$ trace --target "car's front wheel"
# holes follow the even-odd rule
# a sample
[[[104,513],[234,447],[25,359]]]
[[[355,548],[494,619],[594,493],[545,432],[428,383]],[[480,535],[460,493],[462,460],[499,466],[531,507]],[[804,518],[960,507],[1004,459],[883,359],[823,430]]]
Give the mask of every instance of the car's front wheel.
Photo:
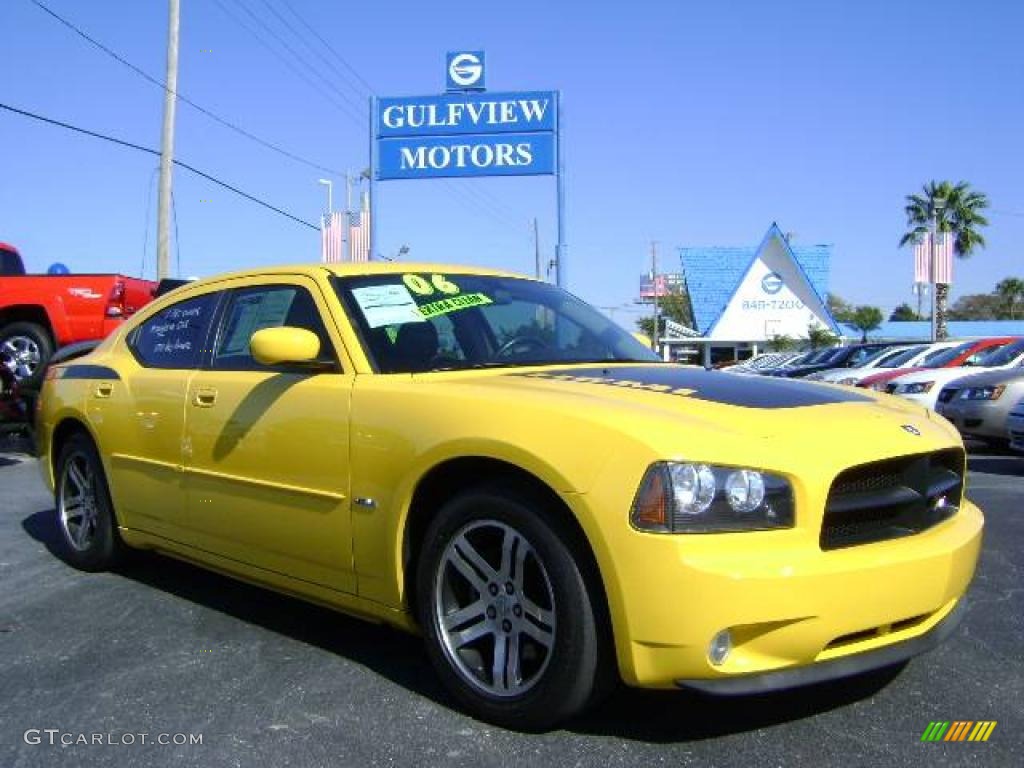
[[[582,710],[612,670],[599,668],[601,635],[587,582],[561,522],[536,502],[501,489],[482,489],[461,494],[443,506],[428,530],[417,570],[417,600],[420,622],[427,639],[430,656],[447,689],[474,715],[503,726],[528,730],[544,729]]]
[[[55,483],[55,496],[57,519],[66,560],[77,568],[88,571],[101,571],[110,568],[121,554],[122,545],[118,533],[105,475],[99,454],[90,437],[83,433],[76,433],[65,442],[58,455]]]

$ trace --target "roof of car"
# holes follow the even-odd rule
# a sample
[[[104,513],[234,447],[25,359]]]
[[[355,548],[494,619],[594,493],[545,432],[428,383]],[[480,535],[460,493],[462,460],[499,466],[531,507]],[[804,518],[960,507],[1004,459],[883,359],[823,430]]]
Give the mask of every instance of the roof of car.
[[[306,263],[263,266],[212,275],[200,279],[203,284],[216,281],[266,275],[285,274],[292,275],[299,274],[314,275],[326,272],[340,277],[416,273],[453,274],[466,274],[531,279],[535,278],[505,270],[463,265],[421,262],[374,262],[357,263]]]

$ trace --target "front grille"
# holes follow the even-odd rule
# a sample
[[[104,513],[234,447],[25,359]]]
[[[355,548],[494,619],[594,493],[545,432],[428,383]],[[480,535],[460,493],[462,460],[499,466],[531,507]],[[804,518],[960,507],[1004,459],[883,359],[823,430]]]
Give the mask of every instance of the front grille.
[[[864,544],[916,534],[954,515],[961,501],[965,456],[962,449],[954,448],[936,452],[884,460],[847,469],[835,478],[829,491],[819,542],[823,551]]]
[[[894,394],[899,384],[892,383],[886,384],[885,390],[888,394]]]
[[[939,392],[938,399],[937,397],[938,402],[946,403],[953,399],[954,396],[959,392],[959,388],[945,388]]]

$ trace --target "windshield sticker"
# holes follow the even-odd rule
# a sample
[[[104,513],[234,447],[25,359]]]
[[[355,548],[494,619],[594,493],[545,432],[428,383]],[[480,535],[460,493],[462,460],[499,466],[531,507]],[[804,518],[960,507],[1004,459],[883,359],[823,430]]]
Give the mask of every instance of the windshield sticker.
[[[403,285],[379,285],[351,289],[352,293],[370,328],[419,322],[425,322],[425,317],[421,313],[408,289]]]
[[[430,318],[464,309],[493,303],[491,299],[480,293],[471,293],[442,299],[422,305],[418,308],[424,318]]]
[[[422,275],[410,273],[403,275],[402,279],[407,288],[418,295],[423,296],[432,295],[436,292],[452,295],[460,293],[460,288],[441,274],[433,274],[428,282]]]

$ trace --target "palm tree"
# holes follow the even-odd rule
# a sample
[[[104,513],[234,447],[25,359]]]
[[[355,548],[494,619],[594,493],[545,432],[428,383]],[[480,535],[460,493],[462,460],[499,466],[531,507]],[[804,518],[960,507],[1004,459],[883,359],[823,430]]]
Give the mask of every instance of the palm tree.
[[[1010,320],[1015,319],[1015,308],[1018,302],[1024,299],[1024,280],[1010,277],[1002,280],[995,287],[996,292],[1006,304]]]
[[[979,229],[989,224],[982,212],[989,204],[987,195],[971,189],[969,183],[961,181],[954,185],[948,181],[937,182],[933,180],[923,186],[922,193],[907,195],[905,208],[908,230],[900,240],[900,247],[917,241],[928,232],[934,218],[938,232],[952,234],[954,252],[960,258],[967,258],[977,249],[985,246],[985,240]],[[946,315],[949,285],[939,283],[935,288],[936,314],[936,337],[941,340],[946,338]]]

